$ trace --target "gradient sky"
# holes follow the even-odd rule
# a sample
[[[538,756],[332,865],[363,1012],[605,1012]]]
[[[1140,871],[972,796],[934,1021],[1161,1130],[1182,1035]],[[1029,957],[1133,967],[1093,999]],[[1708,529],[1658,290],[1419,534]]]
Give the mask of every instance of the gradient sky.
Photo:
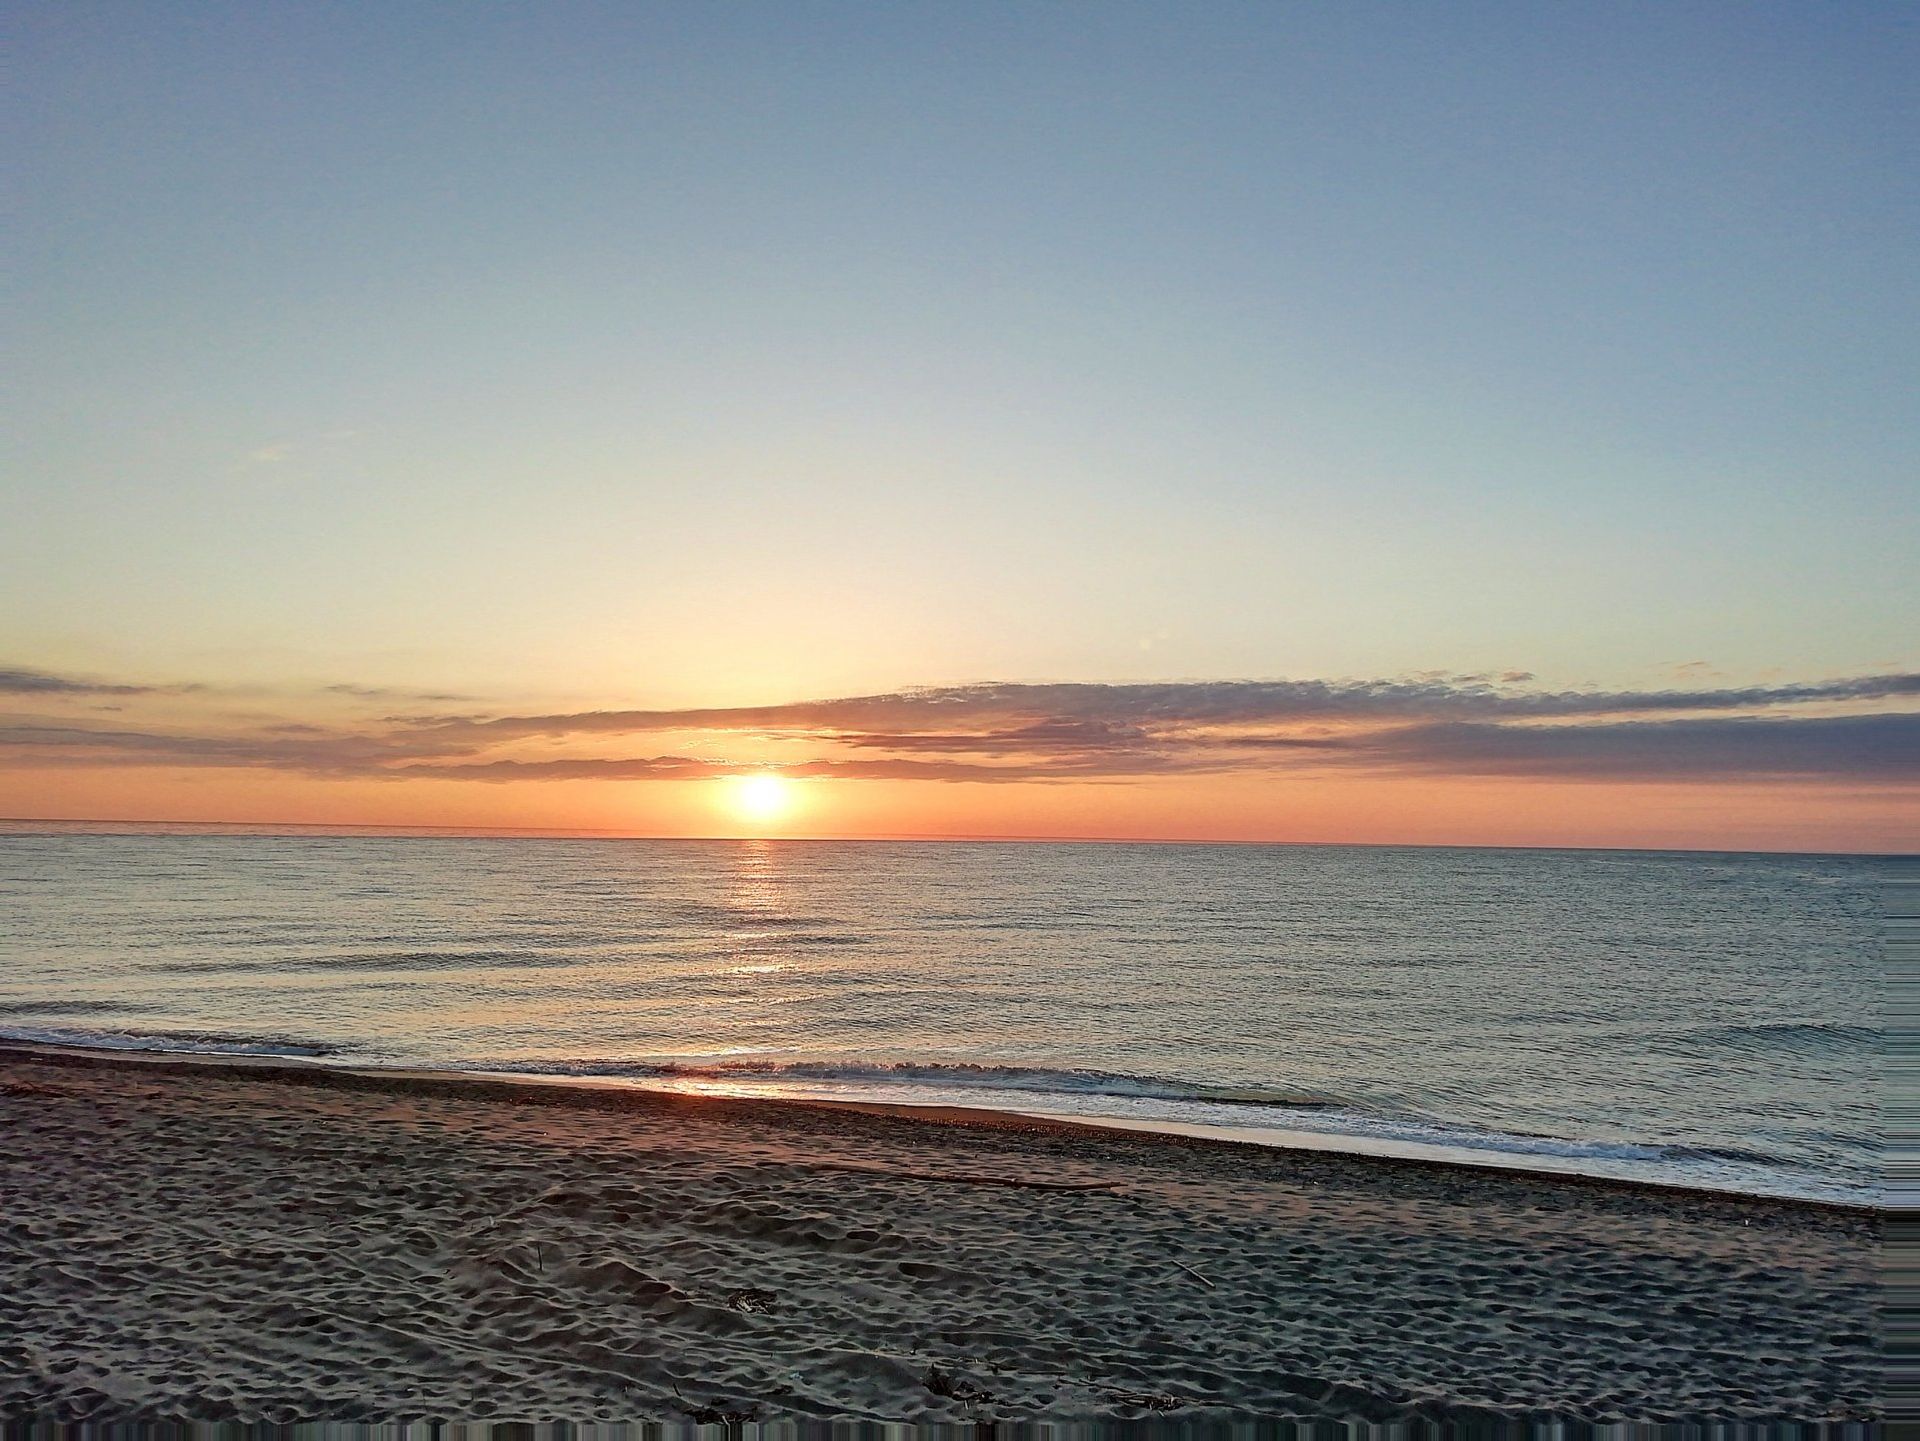
[[[682,835],[730,829],[714,777],[762,764],[809,776],[796,834],[1063,834],[1909,849],[1920,834],[1915,694],[1888,682],[1809,696],[1780,690],[1916,671],[1920,9],[1907,4],[25,5],[10,9],[14,375],[0,542],[0,814],[596,827]],[[932,720],[903,693],[979,683],[1085,682],[1094,692],[966,692]],[[692,711],[695,719],[458,732],[487,719]],[[1249,679],[1331,687],[1318,710],[1230,689]],[[1511,708],[1514,696],[1623,696],[1613,711]],[[897,698],[859,714],[796,705],[847,696]],[[1140,712],[1134,682],[1183,682]]]

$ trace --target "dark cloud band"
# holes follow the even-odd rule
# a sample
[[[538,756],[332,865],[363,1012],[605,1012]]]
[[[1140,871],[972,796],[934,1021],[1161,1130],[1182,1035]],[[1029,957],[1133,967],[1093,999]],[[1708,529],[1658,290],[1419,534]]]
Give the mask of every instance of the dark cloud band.
[[[773,767],[797,777],[984,782],[1126,779],[1161,775],[1313,769],[1570,780],[1659,781],[1803,780],[1900,785],[1920,782],[1920,715],[1901,707],[1920,692],[1920,676],[1905,673],[1782,686],[1647,692],[1527,692],[1503,676],[1359,682],[1241,681],[1122,685],[982,684],[761,707],[575,713],[543,716],[394,718],[332,728],[301,721],[254,723],[227,734],[95,727],[34,715],[0,727],[0,753],[16,765],[242,767],[330,776],[498,781],[700,779],[767,767],[685,754],[533,757],[499,753],[540,738],[691,733],[746,735],[806,746],[812,754]],[[139,695],[156,688],[111,686],[17,668],[0,671],[0,686],[28,699],[79,694]]]
[[[758,707],[604,711],[525,716],[422,718],[421,726],[479,737],[585,734],[630,734],[673,730],[842,731],[901,739],[962,731],[1152,728],[1326,722],[1577,717],[1740,710],[1920,696],[1920,674],[1900,673],[1785,686],[1624,692],[1579,691],[1529,692],[1478,677],[1405,681],[1228,681],[1145,684],[976,684]]]

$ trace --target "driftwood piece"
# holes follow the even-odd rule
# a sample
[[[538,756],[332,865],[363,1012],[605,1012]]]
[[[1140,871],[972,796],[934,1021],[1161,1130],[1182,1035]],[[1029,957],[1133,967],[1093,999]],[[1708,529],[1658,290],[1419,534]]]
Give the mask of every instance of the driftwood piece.
[[[1210,1279],[1194,1268],[1174,1259],[1171,1264],[1193,1276],[1210,1289],[1215,1289],[1215,1284]]]

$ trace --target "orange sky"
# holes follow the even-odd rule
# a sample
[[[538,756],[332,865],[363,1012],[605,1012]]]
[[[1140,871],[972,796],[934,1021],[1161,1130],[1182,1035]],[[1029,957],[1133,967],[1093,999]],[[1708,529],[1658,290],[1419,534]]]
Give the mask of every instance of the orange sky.
[[[1464,677],[1377,682],[1176,683],[1162,686],[961,687],[749,708],[529,712],[436,700],[396,713],[400,698],[316,687],[277,695],[16,670],[0,730],[0,813],[15,817],[550,829],[666,836],[978,836],[1876,851],[1913,850],[1920,810],[1911,754],[1913,677],[1897,675],[1803,684],[1611,693],[1545,690],[1529,680]],[[735,802],[739,776],[783,774],[779,814],[752,815]]]
[[[577,781],[503,787],[454,782],[394,783],[139,769],[102,773],[36,771],[0,774],[6,815],[37,818],[164,820],[581,830],[657,836],[1016,837],[1898,852],[1914,850],[1920,801],[1914,795],[1832,787],[1549,784],[1483,781],[1277,781],[1254,785],[1238,779],[1031,785],[1012,804],[997,788],[960,784],[854,781],[801,781],[794,812],[776,824],[753,824],[734,812],[719,781],[630,784]]]

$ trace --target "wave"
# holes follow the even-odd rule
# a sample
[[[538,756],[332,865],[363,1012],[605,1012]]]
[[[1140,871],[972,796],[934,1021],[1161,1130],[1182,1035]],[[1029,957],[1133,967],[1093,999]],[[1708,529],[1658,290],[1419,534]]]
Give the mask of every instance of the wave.
[[[341,1054],[338,1046],[288,1037],[231,1034],[208,1031],[118,1028],[12,1026],[0,1024],[0,1040],[43,1045],[170,1053],[246,1056],[323,1058]],[[63,1007],[71,1011],[81,1007]]]
[[[1845,1051],[1880,1048],[1884,1039],[1882,1032],[1870,1027],[1841,1023],[1803,1022],[1772,1022],[1711,1027],[1692,1034],[1713,1044],[1735,1047],[1796,1050]]]
[[[872,1104],[1009,1111],[1040,1118],[1290,1147],[1687,1187],[1844,1204],[1878,1205],[1878,1180],[1815,1175],[1778,1156],[1736,1146],[1551,1135],[1477,1126],[1392,1106],[1294,1088],[1241,1087],[1108,1071],[956,1062],[792,1059],[752,1055],[674,1059],[444,1059],[368,1052],[289,1036],[243,1036],[203,1031],[0,1025],[0,1040],[120,1050],[298,1059],[361,1071],[425,1070],[453,1074],[627,1083],[636,1087],[815,1103]]]
[[[1296,1088],[1242,1087],[1108,1071],[967,1063],[785,1060],[763,1057],[669,1061],[467,1062],[460,1069],[565,1077],[621,1079],[682,1089],[713,1089],[796,1099],[931,1105],[983,1106],[1063,1118],[1209,1126],[1250,1136],[1272,1131],[1413,1147],[1518,1158],[1650,1164],[1707,1163],[1770,1168],[1785,1164],[1778,1157],[1742,1147],[1584,1138],[1474,1126],[1384,1104]]]
[[[473,1069],[625,1080],[637,1086],[818,1102],[986,1109],[1150,1132],[1203,1135],[1255,1144],[1578,1176],[1857,1205],[1878,1205],[1878,1177],[1836,1177],[1804,1170],[1785,1157],[1738,1145],[1556,1135],[1474,1125],[1385,1102],[1284,1087],[1242,1087],[1110,1071],[923,1061],[801,1060],[745,1055],[641,1062],[575,1061],[477,1065]]]
[[[289,959],[277,956],[266,960],[202,961],[170,961],[149,964],[145,969],[154,974],[279,974],[400,970],[519,969],[574,966],[580,958],[572,954],[527,950],[397,950],[352,952]]]
[[[1303,1090],[1237,1087],[1096,1070],[933,1062],[783,1061],[760,1057],[718,1060],[638,1062],[614,1061],[503,1062],[484,1067],[544,1074],[769,1084],[820,1082],[881,1087],[918,1086],[973,1090],[1205,1102],[1218,1105],[1322,1109],[1348,1104],[1338,1098]]]
[[[76,999],[53,1001],[22,1001],[0,1002],[0,1016],[66,1015],[85,1014],[123,1014],[149,1012],[158,1008],[146,1004],[120,1000],[91,1000]]]

